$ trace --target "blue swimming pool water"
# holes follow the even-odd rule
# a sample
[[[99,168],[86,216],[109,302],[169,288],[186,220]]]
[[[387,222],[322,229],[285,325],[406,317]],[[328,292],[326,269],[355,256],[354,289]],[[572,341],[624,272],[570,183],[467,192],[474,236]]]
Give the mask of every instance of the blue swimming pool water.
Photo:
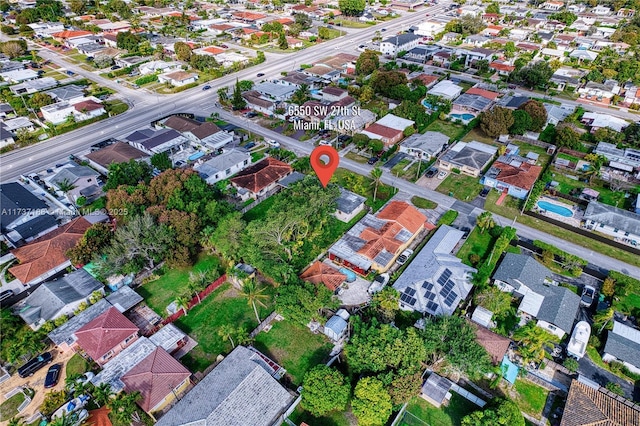
[[[454,119],[459,119],[464,120],[466,121],[471,120],[476,117],[475,116],[471,114],[465,113],[463,114],[450,114],[450,117]]]
[[[188,157],[189,162],[190,161],[193,161],[198,159],[205,155],[205,153],[201,151],[197,151],[197,152]]]
[[[539,201],[537,204],[539,208],[548,211],[558,214],[565,217],[572,217],[573,213],[570,209],[551,203],[544,201]]]
[[[320,93],[320,90],[318,89],[314,89],[310,90],[310,92],[312,95],[316,95]]]
[[[352,271],[346,268],[341,268],[340,267],[339,272],[347,276],[347,280],[346,278],[347,283],[350,283],[355,281],[357,277],[355,273]]]

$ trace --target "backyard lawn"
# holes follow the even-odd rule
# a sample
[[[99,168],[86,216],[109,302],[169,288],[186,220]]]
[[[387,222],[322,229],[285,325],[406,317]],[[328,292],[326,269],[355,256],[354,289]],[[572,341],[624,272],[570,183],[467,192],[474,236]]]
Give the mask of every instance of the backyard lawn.
[[[227,283],[223,285],[212,293],[200,304],[194,307],[187,315],[174,322],[180,329],[187,333],[198,342],[197,346],[182,359],[183,363],[193,372],[203,370],[213,363],[219,354],[226,354],[232,350],[232,346],[229,340],[220,336],[218,332],[221,325],[228,324],[242,328],[249,334],[258,324],[253,310],[245,298],[239,295],[236,289]],[[272,310],[273,305],[272,298],[264,303],[267,307],[257,306],[261,319],[265,318]],[[265,293],[273,296],[273,288],[269,286]]]
[[[411,201],[416,207],[424,209],[434,209],[437,207],[437,203],[434,202],[430,200],[417,196],[412,196]]]
[[[409,402],[403,419],[399,424],[402,426],[407,426],[422,425],[426,424],[436,426],[459,426],[463,417],[470,413],[479,409],[479,407],[454,392],[447,407],[437,408],[420,397],[415,397]]]
[[[397,191],[397,189],[388,185],[380,184],[378,188],[376,200],[373,200],[374,186],[371,178],[341,168],[337,168],[331,180],[332,183],[336,183],[346,189],[368,198],[366,204],[371,207],[374,212],[384,205]]]
[[[437,119],[431,124],[426,128],[426,131],[430,131],[439,132],[444,134],[450,138],[454,138],[458,137],[462,130],[464,126],[450,122]]]
[[[441,193],[448,195],[451,193],[453,197],[463,201],[469,201],[474,199],[484,187],[479,182],[479,178],[450,172],[449,174],[437,188],[436,190]]]
[[[552,176],[553,176],[553,180],[558,182],[559,184],[557,188],[562,194],[570,194],[571,191],[576,188],[581,189],[588,187],[599,192],[598,201],[604,204],[615,206],[619,208],[626,209],[630,208],[632,203],[636,198],[632,196],[625,198],[625,191],[613,191],[605,186],[605,182],[595,178],[591,184],[567,177],[564,172],[556,169]]]
[[[514,388],[518,394],[514,401],[522,411],[523,411],[539,419],[544,408],[549,392],[545,389],[527,380],[518,378],[516,381]]]
[[[3,402],[0,406],[0,421],[6,421],[12,418],[18,414],[17,408],[25,401],[25,396],[21,391]]]
[[[499,146],[500,145],[495,138],[490,137],[486,135],[477,127],[470,131],[463,137],[462,137],[461,141],[466,142],[476,141],[488,144],[495,146]]]
[[[157,313],[164,317],[168,316],[167,315],[166,307],[174,301],[179,296],[183,293],[188,282],[190,271],[205,271],[220,268],[220,261],[217,257],[204,254],[201,254],[196,264],[192,267],[171,269],[167,270],[159,279],[145,284],[137,289],[138,293],[143,297],[148,305]]]
[[[475,266],[470,262],[469,257],[472,254],[477,254],[482,260],[488,254],[493,246],[493,239],[488,231],[481,233],[479,228],[475,227],[472,231],[463,245],[457,253],[457,257],[461,259],[462,262],[470,266]]]
[[[349,426],[352,424],[347,417],[347,413],[340,411],[335,411],[323,417],[315,417],[303,409],[298,405],[294,411],[288,418],[296,424],[304,422],[309,425],[318,426]]]
[[[74,375],[81,375],[88,371],[90,366],[87,361],[78,354],[74,354],[69,360],[66,365],[66,379]]]
[[[308,328],[290,321],[285,320],[273,323],[272,329],[268,332],[262,332],[256,336],[254,347],[267,355],[286,369],[288,374],[295,385],[301,385],[305,373],[313,366],[325,362],[331,350],[332,346],[322,334],[312,334]]]

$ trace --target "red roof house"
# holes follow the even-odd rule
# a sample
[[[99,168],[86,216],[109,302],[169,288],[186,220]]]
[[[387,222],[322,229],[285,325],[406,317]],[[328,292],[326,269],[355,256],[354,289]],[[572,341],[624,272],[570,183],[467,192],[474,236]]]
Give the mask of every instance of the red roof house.
[[[79,30],[67,30],[51,34],[54,39],[66,40],[74,38],[82,37],[92,35],[93,33],[89,31]]]
[[[525,199],[531,189],[542,171],[542,167],[520,160],[503,159],[502,157],[495,161],[485,176],[484,179],[486,185],[494,187],[499,190],[507,190],[510,195],[520,199]]]
[[[464,93],[471,95],[477,95],[493,101],[494,101],[499,97],[499,93],[494,92],[479,88],[473,87],[468,90]]]
[[[316,261],[300,275],[300,278],[305,281],[315,284],[324,284],[329,290],[334,291],[346,280],[347,276],[331,266],[319,261]]]
[[[86,219],[80,217],[66,224],[19,248],[11,251],[20,263],[8,269],[22,284],[35,284],[71,265],[66,255],[66,251],[74,247],[77,242],[91,225]]]
[[[239,194],[243,199],[254,198],[265,194],[276,186],[278,181],[292,173],[293,168],[289,165],[270,156],[246,169],[230,180],[231,184],[238,190]]]
[[[387,147],[391,146],[400,141],[404,136],[403,130],[394,129],[377,123],[373,123],[361,132],[369,137],[368,138],[381,140],[384,144],[386,148]]]
[[[147,413],[159,411],[173,402],[179,394],[185,390],[190,384],[189,378],[191,374],[184,366],[163,349],[159,347],[150,354],[121,378],[127,392],[140,392],[142,398],[136,402]]]
[[[100,365],[104,365],[109,360],[126,348],[138,338],[138,327],[134,324],[114,307],[111,308],[82,327],[74,333],[77,339],[76,344],[95,361]]]

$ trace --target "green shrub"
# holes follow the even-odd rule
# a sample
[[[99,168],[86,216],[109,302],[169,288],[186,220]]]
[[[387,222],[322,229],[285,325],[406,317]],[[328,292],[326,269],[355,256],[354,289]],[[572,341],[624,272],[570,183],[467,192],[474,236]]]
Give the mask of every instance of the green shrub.
[[[155,74],[151,74],[149,75],[143,76],[135,80],[135,84],[139,86],[153,82],[158,81],[158,76]]]
[[[454,210],[450,210],[446,212],[446,213],[442,215],[438,221],[438,225],[450,225],[454,222],[458,215],[458,212]]]

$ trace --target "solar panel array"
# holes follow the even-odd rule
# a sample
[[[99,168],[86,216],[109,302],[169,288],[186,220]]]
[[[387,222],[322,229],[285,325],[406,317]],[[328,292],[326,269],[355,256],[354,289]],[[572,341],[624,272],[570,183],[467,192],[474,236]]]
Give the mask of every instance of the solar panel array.
[[[450,278],[452,274],[448,267],[440,276],[438,279],[438,283],[443,287],[440,292],[440,296],[444,299],[444,303],[448,306],[451,307],[453,303],[456,299],[458,297],[457,293],[453,289],[455,288],[455,284]]]
[[[403,302],[409,305],[414,306],[417,300],[414,296],[416,292],[416,290],[408,286],[402,294],[401,293],[400,300]]]

